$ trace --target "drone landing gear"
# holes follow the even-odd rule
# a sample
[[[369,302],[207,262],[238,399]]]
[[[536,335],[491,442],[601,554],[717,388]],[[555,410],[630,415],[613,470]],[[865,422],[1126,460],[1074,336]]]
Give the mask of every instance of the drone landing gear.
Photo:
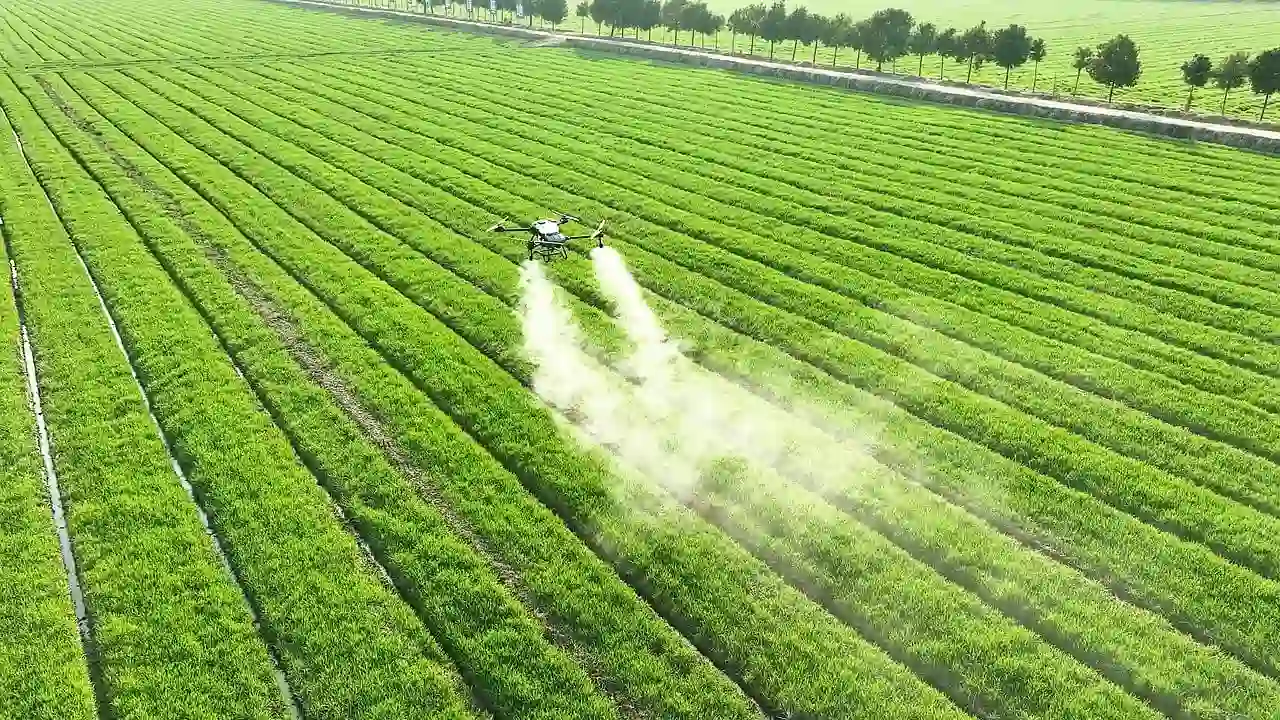
[[[536,256],[540,257],[545,261],[549,261],[557,257],[565,259],[569,259],[568,246],[563,244],[549,245],[542,243],[529,243],[529,251],[528,260],[534,260]]]

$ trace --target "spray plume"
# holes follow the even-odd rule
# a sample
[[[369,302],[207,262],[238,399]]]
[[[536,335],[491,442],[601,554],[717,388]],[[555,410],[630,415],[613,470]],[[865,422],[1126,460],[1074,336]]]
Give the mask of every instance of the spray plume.
[[[727,458],[743,459],[752,465],[804,480],[810,487],[844,485],[871,462],[869,450],[860,443],[839,442],[800,417],[767,402],[742,387],[702,369],[684,355],[666,333],[620,254],[610,247],[592,249],[593,266],[603,294],[614,304],[615,316],[635,348],[622,366],[639,384],[638,398],[650,415],[660,417],[668,431],[676,434],[676,448],[700,468]]]
[[[610,450],[643,474],[674,488],[687,487],[695,482],[697,471],[671,450],[660,421],[646,415],[644,404],[637,403],[634,388],[595,361],[583,348],[579,330],[568,308],[561,302],[539,263],[527,260],[521,267],[520,284],[522,295],[519,311],[525,342],[525,352],[536,368],[533,378],[534,391],[545,401],[571,419],[589,440]]]
[[[812,488],[846,484],[870,461],[865,449],[838,441],[797,416],[700,367],[687,358],[665,330],[617,251],[607,247],[591,250],[594,270],[602,291],[614,306],[615,318],[632,344],[631,354],[614,369],[600,364],[586,351],[579,328],[539,263],[525,262],[520,275],[522,298],[519,308],[527,356],[535,364],[534,391],[573,422],[579,435],[613,453],[619,459],[684,502],[697,495],[701,484],[729,465],[743,462],[776,477],[775,473],[791,477]]]

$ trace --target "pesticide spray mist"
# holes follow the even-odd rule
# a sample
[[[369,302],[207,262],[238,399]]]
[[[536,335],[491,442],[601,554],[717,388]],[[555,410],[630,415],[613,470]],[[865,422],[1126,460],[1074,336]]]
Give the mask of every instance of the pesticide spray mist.
[[[537,367],[533,390],[547,402],[570,418],[588,439],[606,449],[683,501],[695,496],[709,468],[729,459],[804,481],[805,486],[846,484],[859,466],[870,461],[866,446],[837,441],[804,420],[701,368],[683,354],[677,342],[670,338],[619,254],[612,247],[592,249],[592,265],[602,291],[614,306],[615,319],[632,345],[631,354],[611,367],[600,364],[587,352],[574,319],[537,263],[525,263],[520,274],[523,296],[520,308],[527,354]]]
[[[527,357],[536,365],[532,388],[543,400],[570,419],[587,439],[612,452],[647,477],[656,478],[673,487],[689,487],[695,482],[697,470],[673,450],[660,420],[649,415],[644,404],[637,402],[637,390],[594,360],[583,348],[580,332],[569,310],[561,301],[539,262],[527,261],[521,266],[520,281],[522,296],[519,308]]]

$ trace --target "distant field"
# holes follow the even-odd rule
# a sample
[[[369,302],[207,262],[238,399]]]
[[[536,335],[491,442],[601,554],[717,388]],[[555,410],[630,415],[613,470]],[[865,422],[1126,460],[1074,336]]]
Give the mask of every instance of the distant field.
[[[0,289],[0,580],[0,719],[224,718],[388,719],[875,719],[1212,720],[1274,718],[1280,694],[1280,159],[1213,146],[906,101],[245,0],[0,0],[0,228],[18,291]],[[645,342],[602,275],[608,253],[575,254],[546,271],[590,346],[567,372],[532,351],[531,278],[523,236],[485,232],[496,220],[547,217],[559,210],[610,223],[608,240],[642,291],[632,297],[686,345],[678,383],[664,386],[621,362]],[[91,666],[84,660],[41,472],[21,353],[28,340],[87,618]],[[595,402],[665,388],[675,409],[648,424],[592,424],[634,409]]]

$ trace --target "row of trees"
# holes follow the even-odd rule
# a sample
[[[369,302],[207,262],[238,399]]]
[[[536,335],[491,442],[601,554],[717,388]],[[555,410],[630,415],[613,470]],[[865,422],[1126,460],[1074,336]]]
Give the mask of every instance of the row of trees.
[[[651,40],[654,28],[673,32],[676,45],[685,31],[692,46],[700,34],[705,48],[707,36],[717,36],[725,27],[731,31],[735,48],[739,33],[750,38],[748,54],[754,54],[757,40],[768,42],[770,59],[774,59],[777,44],[791,42],[791,61],[795,61],[800,46],[812,47],[811,63],[817,65],[820,45],[831,49],[831,65],[835,66],[841,50],[856,51],[855,67],[860,67],[864,53],[881,71],[888,62],[896,72],[897,60],[910,55],[918,58],[917,75],[923,75],[924,58],[935,55],[941,58],[940,78],[945,76],[947,60],[967,64],[966,84],[972,81],[973,72],[989,62],[1004,69],[1006,90],[1012,70],[1034,62],[1031,90],[1036,91],[1039,66],[1049,52],[1044,39],[1032,37],[1024,26],[1013,24],[991,31],[985,21],[966,29],[940,28],[933,23],[919,22],[906,9],[886,8],[858,21],[843,13],[830,17],[808,11],[803,5],[788,11],[785,0],[754,3],[725,16],[711,12],[704,0],[581,0],[575,10],[584,31],[587,18],[596,24],[598,35],[603,25],[610,25],[610,37],[633,29],[636,38],[643,30]],[[1222,112],[1229,93],[1249,82],[1254,92],[1265,96],[1260,119],[1264,118],[1271,95],[1280,90],[1280,47],[1251,57],[1249,53],[1232,53],[1215,66],[1208,56],[1199,53],[1182,65],[1183,79],[1190,88],[1185,109],[1189,109],[1196,90],[1212,82],[1223,91]],[[1094,47],[1076,47],[1072,63],[1077,75],[1071,93],[1076,94],[1083,73],[1108,89],[1108,102],[1112,101],[1116,89],[1135,86],[1143,71],[1138,46],[1123,33]],[[555,25],[568,18],[567,0],[496,0],[500,10],[535,15]]]
[[[991,32],[985,22],[963,31],[953,28],[941,29],[931,23],[918,23],[908,11],[892,8],[879,11],[868,18],[856,21],[844,13],[829,18],[800,6],[788,11],[784,0],[775,0],[770,6],[760,2],[736,10],[727,18],[710,12],[704,2],[680,0],[583,0],[576,13],[584,23],[588,17],[600,27],[607,23],[613,32],[648,31],[661,26],[675,33],[677,45],[681,30],[688,32],[693,45],[695,33],[706,37],[726,27],[733,33],[732,43],[740,33],[750,38],[748,54],[754,54],[757,40],[769,43],[769,57],[773,60],[778,43],[792,42],[791,60],[795,60],[800,47],[812,48],[811,62],[816,64],[820,45],[831,49],[833,66],[842,48],[857,52],[856,65],[860,67],[863,53],[880,69],[908,55],[919,57],[918,73],[922,73],[924,57],[941,55],[944,67],[947,59],[969,64],[968,78],[987,61],[1006,69],[1006,87],[1009,72],[1031,61],[1039,65],[1047,53],[1045,41],[1030,36],[1024,26],[1014,24]]]
[[[704,48],[707,36],[718,34],[725,26],[725,16],[712,13],[704,1],[668,0],[664,3],[659,0],[582,0],[576,8],[575,14],[585,22],[588,17],[597,24],[597,35],[602,24],[610,25],[610,38],[619,31],[625,36],[626,30],[633,30],[638,39],[640,31],[645,31],[651,40],[653,29],[662,28],[674,32],[675,43],[679,44],[681,31],[688,31],[692,46],[698,33],[702,35]]]
[[[1263,52],[1251,58],[1249,52],[1238,52],[1227,56],[1216,67],[1208,56],[1198,53],[1182,65],[1183,78],[1189,89],[1185,109],[1189,110],[1196,89],[1205,87],[1211,80],[1217,88],[1223,90],[1222,104],[1220,112],[1224,115],[1228,95],[1233,90],[1243,86],[1248,81],[1254,93],[1264,95],[1264,100],[1258,120],[1263,120],[1272,94],[1280,91],[1280,47]]]

